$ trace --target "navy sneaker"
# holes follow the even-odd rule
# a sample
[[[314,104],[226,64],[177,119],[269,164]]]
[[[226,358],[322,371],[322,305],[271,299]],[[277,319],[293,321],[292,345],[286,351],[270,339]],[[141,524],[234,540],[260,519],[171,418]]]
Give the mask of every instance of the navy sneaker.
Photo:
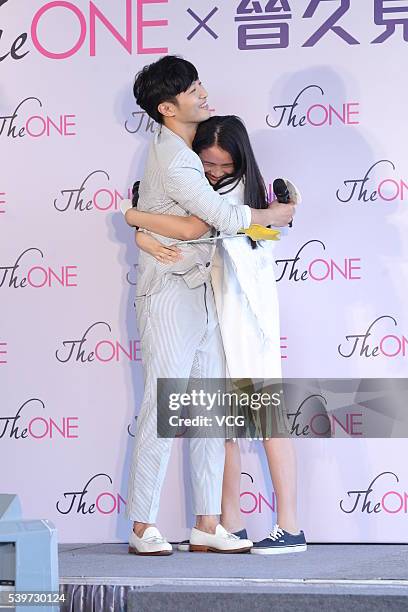
[[[190,542],[189,540],[185,540],[181,542],[177,545],[177,547],[178,551],[183,552],[189,552],[190,548]],[[241,530],[233,534],[240,538],[238,539],[248,539],[246,528]]]
[[[307,550],[307,546],[303,530],[298,535],[294,535],[282,529],[276,524],[273,530],[268,537],[261,541],[254,543],[254,545],[250,552],[253,554],[267,555],[272,554],[280,554],[296,552],[303,552]]]
[[[232,533],[241,539],[248,539],[247,530],[245,529],[243,529],[239,531]]]

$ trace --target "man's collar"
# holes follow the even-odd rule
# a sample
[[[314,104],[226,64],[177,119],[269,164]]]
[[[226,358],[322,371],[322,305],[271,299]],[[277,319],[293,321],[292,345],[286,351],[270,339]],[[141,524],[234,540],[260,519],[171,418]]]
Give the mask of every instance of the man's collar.
[[[163,132],[163,135],[170,135],[180,140],[186,146],[188,146],[184,139],[179,135],[169,128],[163,124],[159,124],[158,135],[161,135]],[[190,148],[192,147],[187,147]]]

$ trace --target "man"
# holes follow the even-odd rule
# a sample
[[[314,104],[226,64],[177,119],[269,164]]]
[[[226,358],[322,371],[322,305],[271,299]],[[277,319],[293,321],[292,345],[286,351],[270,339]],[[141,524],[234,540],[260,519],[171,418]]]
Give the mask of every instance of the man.
[[[140,253],[135,306],[140,336],[144,375],[144,396],[139,416],[129,486],[127,510],[129,518],[134,521],[129,551],[138,554],[171,554],[172,548],[155,526],[161,488],[167,467],[172,440],[157,437],[157,378],[225,378],[224,354],[209,275],[214,246],[200,243],[182,245],[182,259],[171,264],[161,263],[145,252]],[[213,190],[205,177],[202,163],[191,147],[198,124],[209,118],[207,95],[192,64],[178,57],[167,56],[144,68],[137,76],[134,87],[136,101],[159,125],[150,148],[144,175],[140,185],[138,208],[145,211],[183,216],[193,214],[221,232],[232,234],[254,223],[265,225],[286,226],[294,215],[294,206],[274,204],[264,211],[236,205]],[[191,531],[190,550],[226,552],[243,552],[250,549],[252,542],[229,533],[219,524],[224,460],[224,439],[190,439],[191,475],[196,526]],[[172,240],[160,237],[161,241],[169,244]]]

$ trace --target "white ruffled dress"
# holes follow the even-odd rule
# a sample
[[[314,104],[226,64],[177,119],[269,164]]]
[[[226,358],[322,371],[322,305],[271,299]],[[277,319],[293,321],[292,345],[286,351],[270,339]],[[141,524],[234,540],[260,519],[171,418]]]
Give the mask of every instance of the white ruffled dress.
[[[276,244],[272,241],[258,241],[258,247],[253,249],[247,236],[228,238],[218,241],[211,273],[212,282],[217,310],[227,363],[227,375],[231,378],[259,378],[263,379],[278,378],[282,377],[281,360],[279,312],[277,289],[274,271],[275,265],[274,251]],[[242,204],[244,199],[244,185],[242,181],[227,195],[238,204]]]

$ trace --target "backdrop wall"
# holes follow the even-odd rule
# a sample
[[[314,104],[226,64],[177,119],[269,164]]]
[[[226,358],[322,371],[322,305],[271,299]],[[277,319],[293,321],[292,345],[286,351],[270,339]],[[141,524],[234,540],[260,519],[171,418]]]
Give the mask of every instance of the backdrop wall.
[[[292,0],[288,1],[144,0],[0,1],[0,307],[0,491],[19,493],[26,517],[45,517],[55,522],[62,542],[125,541],[130,526],[125,516],[127,478],[135,425],[143,391],[140,350],[133,306],[137,249],[117,206],[141,173],[153,124],[135,105],[131,88],[136,71],[166,53],[177,53],[196,63],[215,114],[238,114],[245,122],[267,184],[278,176],[289,176],[301,189],[304,200],[293,227],[276,247],[281,311],[282,359],[286,377],[405,377],[407,373],[408,325],[405,288],[408,278],[407,214],[406,84],[401,75],[408,47],[408,6],[399,0]],[[382,542],[407,541],[408,480],[405,439],[366,439],[344,433],[343,439],[298,439],[300,522],[310,541]],[[261,447],[254,442],[243,444],[242,507],[252,538],[260,538],[273,523],[274,500]],[[185,444],[176,443],[163,492],[159,524],[170,539],[184,538],[191,521]]]

